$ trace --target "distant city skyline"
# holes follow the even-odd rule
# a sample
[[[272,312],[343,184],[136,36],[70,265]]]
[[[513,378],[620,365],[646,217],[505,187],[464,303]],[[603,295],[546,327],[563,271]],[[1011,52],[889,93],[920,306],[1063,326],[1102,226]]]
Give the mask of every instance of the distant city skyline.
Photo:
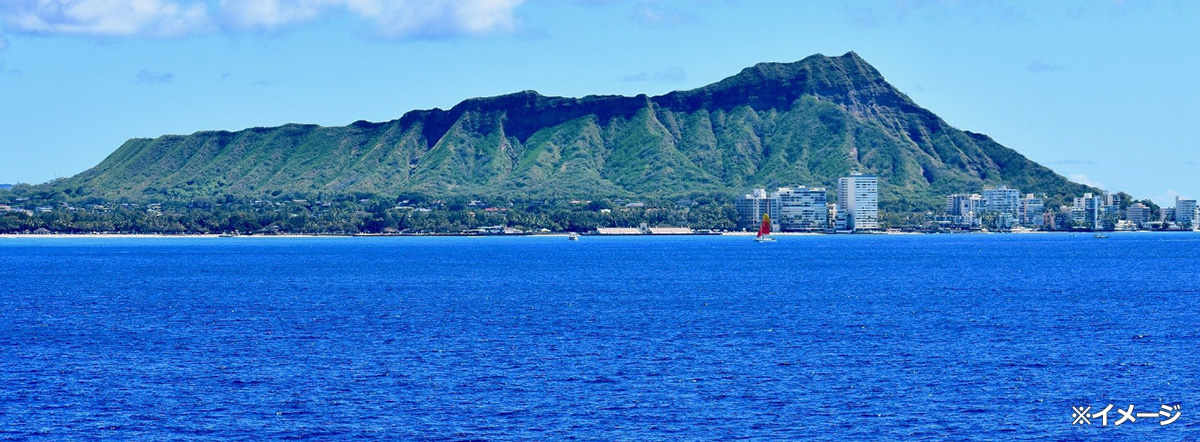
[[[1200,231],[1200,206],[1195,198],[1174,197],[1173,206],[1148,206],[1126,194],[1105,192],[1097,194],[1089,192],[1070,197],[1069,204],[1047,206],[1042,194],[1028,193],[1022,194],[1021,190],[1001,185],[983,187],[980,193],[952,193],[945,196],[945,209],[942,213],[926,212],[927,218],[902,226],[900,230],[935,232],[961,232],[994,229],[1002,232],[1059,231],[1127,231],[1146,230],[1169,231]],[[768,214],[775,230],[789,232],[869,232],[898,226],[885,226],[879,222],[878,197],[879,177],[852,172],[847,176],[838,178],[835,201],[829,203],[827,188],[802,185],[779,187],[777,191],[769,192],[764,188],[754,188],[733,200],[738,215],[738,225],[743,228],[755,227]]]
[[[1198,116],[1200,55],[1187,46],[1196,36],[1200,5],[1193,2],[1088,1],[1032,2],[923,1],[806,3],[785,1],[515,0],[326,0],[314,2],[291,0],[202,1],[196,0],[21,0],[0,2],[0,97],[0,183],[39,182],[74,175],[100,162],[129,138],[298,123],[344,125],[357,120],[387,121],[413,109],[447,108],[465,99],[532,89],[547,95],[656,94],[713,83],[757,62],[798,60],[815,53],[837,55],[854,50],[915,101],[960,129],[988,134],[1001,143],[1075,181],[1173,206],[1175,196],[1200,197],[1200,142],[1189,133]]]

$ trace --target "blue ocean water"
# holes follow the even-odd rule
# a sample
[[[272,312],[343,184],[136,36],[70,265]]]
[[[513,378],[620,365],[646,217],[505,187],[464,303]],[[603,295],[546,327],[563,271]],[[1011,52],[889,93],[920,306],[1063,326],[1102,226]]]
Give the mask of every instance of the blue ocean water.
[[[388,238],[0,239],[0,440],[313,440],[486,441],[581,440],[611,441],[744,440],[1196,440],[1200,432],[1200,234],[1115,234],[1103,241],[1084,235],[789,236],[773,244],[756,244],[747,237],[521,238]],[[1162,405],[1181,405],[1179,419],[1167,426],[1147,417],[1115,427],[1116,410],[1133,404],[1138,412],[1157,412]],[[1094,412],[1112,403],[1109,425],[1072,425],[1072,406],[1091,406]]]

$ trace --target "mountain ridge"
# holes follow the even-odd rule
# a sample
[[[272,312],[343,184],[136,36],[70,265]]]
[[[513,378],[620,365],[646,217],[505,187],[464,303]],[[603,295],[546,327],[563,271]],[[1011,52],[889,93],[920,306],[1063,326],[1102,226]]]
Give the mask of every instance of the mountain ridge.
[[[1028,192],[1047,193],[1054,201],[1097,189],[1072,182],[982,134],[959,130],[914,102],[853,51],[838,57],[814,55],[792,63],[759,63],[710,85],[653,96],[590,95],[578,98],[545,96],[530,90],[497,96],[466,99],[449,109],[412,110],[389,122],[358,121],[342,127],[299,124],[130,139],[93,169],[47,184],[77,196],[144,198],[226,194],[252,195],[307,192],[396,194],[419,193],[433,196],[494,195],[531,198],[664,197],[700,192],[738,194],[751,187],[794,185],[835,186],[836,178],[855,170],[881,176],[881,204],[894,210],[921,210],[938,206],[943,194],[974,191],[988,185],[1009,185]]]

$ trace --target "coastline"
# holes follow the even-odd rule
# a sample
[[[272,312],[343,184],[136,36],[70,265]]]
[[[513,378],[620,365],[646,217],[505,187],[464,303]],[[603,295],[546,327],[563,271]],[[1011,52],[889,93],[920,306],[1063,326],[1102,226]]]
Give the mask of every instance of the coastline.
[[[450,233],[428,234],[287,234],[265,235],[244,235],[230,236],[218,234],[148,234],[110,233],[32,234],[23,233],[19,234],[0,234],[0,239],[95,239],[99,238],[116,239],[182,239],[205,238],[248,238],[259,239],[282,238],[424,238],[435,237],[568,237],[570,233],[549,233],[490,235],[456,234]],[[1073,234],[1091,235],[1099,233],[1110,234],[1194,233],[1198,232],[1177,230],[1165,231],[1139,230],[1137,231],[1108,231],[1102,232],[1080,231],[980,232],[958,232],[946,233],[881,231],[875,232],[845,233],[801,232],[773,232],[771,236],[786,237],[822,236],[921,235],[984,235]],[[722,232],[718,234],[647,234],[615,235],[581,234],[585,237],[672,237],[717,236],[749,237],[755,236],[757,232]]]

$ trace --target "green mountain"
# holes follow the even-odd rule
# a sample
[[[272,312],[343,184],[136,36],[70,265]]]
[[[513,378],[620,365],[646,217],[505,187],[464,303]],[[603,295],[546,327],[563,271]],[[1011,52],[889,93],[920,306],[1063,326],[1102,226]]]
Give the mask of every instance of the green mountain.
[[[896,210],[941,207],[945,194],[1002,184],[1051,196],[1052,201],[1096,190],[1070,181],[981,134],[958,130],[893,87],[868,63],[852,52],[839,57],[812,56],[793,63],[761,63],[716,83],[696,89],[657,96],[589,96],[581,98],[546,97],[532,91],[464,101],[451,109],[415,110],[384,124],[361,121],[340,128],[294,124],[233,132],[213,131],[130,140],[97,166],[78,175],[48,184],[76,196],[152,198],[226,194],[275,196],[281,193],[382,194],[418,193],[433,196],[507,196],[511,198],[669,197],[697,192],[736,194],[751,188],[802,184],[834,187],[837,178],[855,170],[880,175],[882,206]]]

